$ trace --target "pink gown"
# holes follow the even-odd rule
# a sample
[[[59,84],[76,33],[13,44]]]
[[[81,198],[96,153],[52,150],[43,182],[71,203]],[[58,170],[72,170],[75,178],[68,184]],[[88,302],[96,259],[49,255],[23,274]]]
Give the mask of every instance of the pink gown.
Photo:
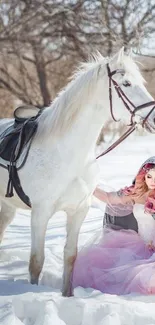
[[[87,247],[84,247],[79,253],[75,262],[71,280],[72,290],[78,286],[81,286],[85,288],[93,288],[99,290],[104,293],[115,294],[120,295],[132,293],[151,294],[155,294],[155,253],[153,250],[149,250],[148,246],[139,234],[132,230],[119,230],[105,229],[104,234],[98,244],[93,244]]]

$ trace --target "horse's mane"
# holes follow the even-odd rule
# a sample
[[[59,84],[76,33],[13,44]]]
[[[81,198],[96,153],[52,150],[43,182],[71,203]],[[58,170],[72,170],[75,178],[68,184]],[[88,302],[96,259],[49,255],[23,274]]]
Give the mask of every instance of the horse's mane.
[[[91,94],[91,91],[95,85],[98,77],[98,72],[100,68],[100,63],[104,64],[106,60],[102,55],[98,53],[90,57],[88,62],[80,63],[69,80],[70,81],[58,94],[49,107],[44,108],[43,112],[40,117],[38,132],[38,136],[43,136],[43,134],[48,132],[51,136],[51,132],[54,137],[66,131],[72,124],[83,104],[88,100],[89,94]]]
[[[52,133],[54,137],[59,135],[69,129],[76,117],[82,106],[86,104],[96,84],[101,65],[105,66],[107,62],[108,62],[112,59],[108,58],[104,58],[98,51],[89,58],[88,62],[80,63],[78,67],[70,79],[71,80],[64,89],[62,89],[49,107],[46,107],[40,117],[40,121],[38,131],[38,135],[42,136],[46,133],[51,134]],[[120,62],[127,72],[133,73],[134,77],[142,82],[144,81],[142,77],[138,67],[134,61],[132,60],[130,56],[123,55],[123,57],[119,60]]]

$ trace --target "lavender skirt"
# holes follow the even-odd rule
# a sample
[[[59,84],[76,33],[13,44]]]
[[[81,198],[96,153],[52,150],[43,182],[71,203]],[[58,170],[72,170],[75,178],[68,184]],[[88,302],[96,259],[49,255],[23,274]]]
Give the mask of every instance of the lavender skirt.
[[[71,280],[72,289],[78,286],[86,288],[90,287],[99,290],[104,293],[115,294],[120,295],[132,293],[155,294],[155,252],[149,250],[142,238],[134,231],[130,230],[117,230],[107,229],[104,235],[98,244],[93,244],[88,247],[83,248],[78,255],[74,267]]]

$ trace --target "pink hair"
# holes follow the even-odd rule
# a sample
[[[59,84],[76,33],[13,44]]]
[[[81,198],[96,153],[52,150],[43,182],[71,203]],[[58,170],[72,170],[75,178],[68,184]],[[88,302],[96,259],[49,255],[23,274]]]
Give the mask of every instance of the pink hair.
[[[155,213],[155,190],[148,190],[148,188],[145,181],[145,176],[149,170],[155,168],[155,164],[151,164],[149,163],[147,164],[146,164],[141,168],[136,177],[135,181],[133,185],[128,187],[126,187],[121,191],[126,195],[131,196],[131,199],[142,197],[147,191],[148,193],[148,197],[147,195],[146,201],[144,207],[145,211],[151,214]]]

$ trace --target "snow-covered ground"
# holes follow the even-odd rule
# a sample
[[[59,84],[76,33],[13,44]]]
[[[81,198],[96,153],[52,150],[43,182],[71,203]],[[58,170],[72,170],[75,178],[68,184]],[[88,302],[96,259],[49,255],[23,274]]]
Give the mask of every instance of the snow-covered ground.
[[[49,223],[46,238],[46,246],[45,253],[46,257],[42,274],[41,274],[39,286],[32,286],[28,281],[28,265],[30,250],[30,213],[24,210],[18,210],[15,219],[6,231],[4,240],[0,250],[0,324],[5,325],[94,325],[155,325],[155,296],[130,295],[122,296],[109,295],[90,289],[76,288],[74,292],[74,297],[66,298],[62,297],[60,290],[62,282],[63,254],[63,248],[65,240],[65,214],[62,212],[57,213]],[[155,135],[147,135],[142,137],[131,137],[123,142],[120,146],[99,160],[101,181],[107,189],[118,189],[125,185],[129,185],[140,166],[142,162],[150,156],[155,155]],[[96,233],[101,229],[104,210],[104,204],[94,199],[90,210],[82,226],[79,239],[79,249]]]

